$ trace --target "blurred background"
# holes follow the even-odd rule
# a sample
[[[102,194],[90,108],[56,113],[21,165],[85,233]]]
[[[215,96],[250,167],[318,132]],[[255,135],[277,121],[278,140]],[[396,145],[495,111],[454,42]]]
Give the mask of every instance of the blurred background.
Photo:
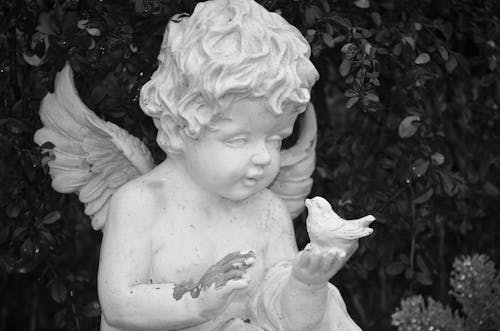
[[[301,31],[312,47],[312,59],[322,77],[312,90],[319,124],[315,184],[311,195],[324,195],[344,218],[357,218],[369,213],[377,216],[374,235],[361,240],[359,250],[332,282],[339,287],[353,318],[365,330],[500,330],[500,280],[495,266],[500,262],[500,43],[500,2],[493,0],[259,0],[268,10],[278,12]],[[42,97],[53,90],[54,75],[69,61],[75,73],[77,87],[83,101],[102,118],[114,122],[141,139],[150,148],[157,163],[166,157],[155,144],[156,128],[138,106],[139,89],[156,68],[156,58],[166,23],[174,13],[192,12],[197,0],[4,0],[0,2],[0,184],[0,331],[35,330],[99,330],[100,311],[95,287],[101,234],[93,230],[76,196],[58,194],[51,189],[47,165],[50,155],[33,143],[33,134],[41,125],[37,112]],[[308,241],[304,214],[295,219],[297,242],[302,249]]]

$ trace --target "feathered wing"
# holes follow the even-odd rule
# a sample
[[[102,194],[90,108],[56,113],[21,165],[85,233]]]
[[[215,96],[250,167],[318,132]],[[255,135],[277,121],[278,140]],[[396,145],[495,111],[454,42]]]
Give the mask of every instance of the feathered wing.
[[[109,199],[119,187],[134,178],[149,171],[153,168],[153,160],[148,149],[141,141],[113,123],[103,121],[82,102],[75,88],[72,71],[68,63],[57,75],[55,81],[55,91],[46,95],[42,101],[40,108],[40,117],[44,126],[35,133],[34,141],[40,146],[47,142],[51,142],[55,146],[51,151],[55,158],[48,163],[52,180],[52,187],[57,191],[63,193],[74,193],[78,194],[80,201],[85,204],[85,213],[91,217],[93,229],[97,230],[102,228],[106,219]]]
[[[317,133],[317,128],[315,111],[313,106],[310,102],[302,119],[299,128],[299,136],[295,145],[288,149],[281,151],[281,157],[280,172],[275,180],[269,188],[284,201],[293,219],[296,217],[304,210],[305,204],[305,200],[311,190],[313,182],[311,176],[315,168],[315,152]]]

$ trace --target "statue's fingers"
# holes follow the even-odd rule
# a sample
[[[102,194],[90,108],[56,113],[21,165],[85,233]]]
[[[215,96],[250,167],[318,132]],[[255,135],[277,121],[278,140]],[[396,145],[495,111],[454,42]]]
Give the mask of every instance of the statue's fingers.
[[[221,278],[223,279],[221,280],[225,280],[227,281],[231,279],[241,279],[245,273],[244,271],[240,270],[233,269],[223,274]]]
[[[231,263],[231,261],[242,258],[246,259],[252,257],[255,259],[256,256],[254,252],[250,250],[246,250],[244,251],[240,251],[229,253],[216,263],[217,266],[222,266],[226,264]]]
[[[255,261],[255,258],[251,256],[249,257],[244,256],[240,256],[225,263],[220,265],[219,268],[222,272],[227,272],[234,269],[238,269],[241,270],[246,269],[254,265]]]
[[[229,280],[225,286],[226,289],[231,292],[235,290],[246,288],[249,284],[250,280],[249,278],[241,278],[241,279],[234,280],[236,279]]]

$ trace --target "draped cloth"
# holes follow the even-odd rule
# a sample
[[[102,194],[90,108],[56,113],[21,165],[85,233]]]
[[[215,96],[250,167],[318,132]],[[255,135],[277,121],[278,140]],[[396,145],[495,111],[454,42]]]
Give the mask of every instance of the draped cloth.
[[[280,262],[270,269],[267,274],[257,292],[251,299],[247,307],[247,315],[250,317],[244,321],[240,319],[233,319],[225,323],[222,327],[218,328],[215,331],[286,331],[281,317],[285,315],[281,310],[280,300],[283,287],[287,284],[291,270],[291,262]],[[347,311],[346,306],[337,288],[333,284],[328,284],[328,294],[326,311],[320,326],[316,331],[359,331],[361,330],[350,317]]]

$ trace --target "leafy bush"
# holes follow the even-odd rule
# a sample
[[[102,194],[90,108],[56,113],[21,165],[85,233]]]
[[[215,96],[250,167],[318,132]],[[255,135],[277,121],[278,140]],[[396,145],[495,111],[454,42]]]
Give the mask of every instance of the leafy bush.
[[[398,327],[398,331],[426,330],[457,331],[492,331],[500,329],[500,273],[496,272],[494,265],[485,255],[474,255],[456,259],[454,263],[450,281],[452,289],[451,293],[462,307],[462,314],[452,313],[451,307],[446,307],[430,298],[426,307],[423,297],[419,295],[410,297],[401,301],[401,307],[392,316],[392,324]],[[465,318],[460,317],[465,314]]]
[[[457,254],[486,253],[496,262],[500,259],[498,221],[500,188],[500,47],[499,2],[492,0],[354,0],[260,0],[270,10],[278,11],[301,31],[312,46],[313,60],[322,76],[312,92],[319,120],[318,156],[314,192],[330,200],[344,217],[358,217],[368,213],[376,214],[375,234],[361,241],[361,246],[351,261],[333,280],[340,287],[355,320],[366,330],[384,330],[390,327],[390,315],[403,295],[431,293],[442,302],[447,301],[449,265]],[[37,111],[41,98],[52,89],[55,74],[68,60],[74,68],[78,90],[87,105],[106,120],[113,121],[144,141],[158,162],[166,156],[156,147],[154,126],[138,107],[138,91],[154,70],[163,31],[167,21],[174,13],[191,12],[197,2],[192,0],[27,0],[0,2],[0,180],[3,184],[0,190],[0,330],[41,329],[87,330],[98,327],[99,315],[95,285],[100,234],[92,231],[76,197],[57,194],[51,189],[46,166],[48,159],[32,141],[33,134],[40,126]],[[298,246],[303,247],[308,241],[303,215],[295,221]]]

